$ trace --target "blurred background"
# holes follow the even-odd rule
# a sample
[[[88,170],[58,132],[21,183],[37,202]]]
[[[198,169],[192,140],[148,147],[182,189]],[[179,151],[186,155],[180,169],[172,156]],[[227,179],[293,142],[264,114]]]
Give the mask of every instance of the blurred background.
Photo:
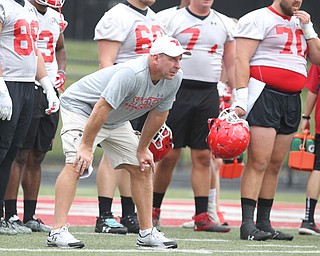
[[[65,33],[66,37],[69,38],[84,40],[92,40],[95,26],[98,21],[109,8],[122,1],[123,0],[66,0],[63,8],[63,12],[66,18],[69,22],[69,26]],[[272,0],[215,0],[213,6],[214,9],[228,16],[239,19],[240,17],[248,12],[261,7],[269,5],[274,1]],[[320,26],[320,7],[319,0],[305,0],[303,3],[302,9],[306,10],[311,16],[314,24]],[[155,4],[151,7],[155,12],[170,7],[178,5],[181,0],[157,0]]]
[[[69,24],[64,32],[67,51],[67,80],[65,88],[80,78],[88,74],[98,70],[97,44],[93,41],[94,31],[96,24],[106,11],[123,0],[66,0],[62,10],[62,12]],[[258,8],[270,5],[274,1],[270,0],[215,0],[213,6],[214,9],[230,17],[238,18],[250,11]],[[60,133],[60,126],[54,141],[53,150],[48,153],[42,167],[43,171],[42,184],[47,186],[54,185],[56,178],[63,166],[64,162],[64,158],[61,147]],[[309,176],[309,172],[294,171],[287,167],[287,159],[283,166],[279,183],[278,190],[287,191],[297,191],[304,192],[306,187],[306,183]],[[191,188],[190,179],[191,162],[189,149],[185,149],[179,163],[176,168],[171,187],[182,188]],[[319,34],[320,22],[320,7],[319,0],[304,0],[302,9],[306,10],[311,16],[316,30]],[[158,0],[151,8],[156,12],[179,4],[180,0]],[[221,190],[235,190],[239,191],[239,183],[240,179],[221,179]],[[80,181],[82,186],[95,186],[95,171],[92,176],[88,179]],[[96,150],[94,164],[94,169],[97,169],[102,153],[100,149]],[[306,91],[302,91],[302,99],[305,100]]]

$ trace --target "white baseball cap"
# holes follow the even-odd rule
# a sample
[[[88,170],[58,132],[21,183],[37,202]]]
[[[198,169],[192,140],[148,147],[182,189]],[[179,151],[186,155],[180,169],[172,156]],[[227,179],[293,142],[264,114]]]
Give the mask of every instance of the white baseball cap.
[[[172,37],[166,36],[161,36],[163,37],[158,37],[153,43],[150,50],[150,55],[159,54],[163,53],[171,57],[176,57],[182,55],[182,54],[191,55],[190,51],[184,49],[181,45],[178,40]]]

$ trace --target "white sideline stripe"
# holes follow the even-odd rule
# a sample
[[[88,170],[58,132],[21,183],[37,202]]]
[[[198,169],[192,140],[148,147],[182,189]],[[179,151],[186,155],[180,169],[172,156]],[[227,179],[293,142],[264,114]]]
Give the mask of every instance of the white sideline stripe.
[[[233,240],[219,239],[185,239],[173,238],[175,237],[171,238],[178,241],[183,241],[200,242],[230,242]],[[79,232],[73,232],[73,234],[78,235],[97,235],[101,236],[101,233],[97,233]],[[126,234],[126,236],[138,236],[135,234]],[[108,235],[112,235],[110,236],[116,235],[117,237],[117,234],[105,234]]]
[[[125,253],[144,253],[148,252],[153,253],[162,253],[160,254],[169,253],[180,253],[201,254],[224,253],[231,253],[252,254],[260,253],[267,254],[265,253],[288,254],[320,254],[320,250],[316,251],[289,251],[267,250],[250,250],[252,251],[244,250],[197,250],[163,249],[147,249],[125,250],[117,250],[87,249],[30,249],[20,249],[0,248],[0,251],[11,252],[42,252],[46,253],[51,252],[64,252],[66,253],[71,252],[72,254],[88,252],[97,253]]]
[[[201,254],[210,254],[213,252],[210,250],[196,250],[164,249],[148,249],[144,248],[133,250],[113,250],[109,249],[105,250],[101,249],[71,249],[73,248],[67,249],[16,249],[4,248],[0,248],[0,251],[21,252],[42,252],[46,253],[53,252],[64,252],[66,253],[71,252],[72,254],[76,254],[77,252],[82,253],[92,252],[93,253],[141,253],[145,254],[146,252],[155,253],[161,253],[161,254],[174,252],[175,253],[180,253]]]
[[[294,248],[317,248],[317,246],[303,246],[293,245],[273,244],[262,244],[258,243],[260,244],[249,244],[245,246],[250,247],[278,247],[285,248],[283,247]],[[171,238],[177,241],[181,241],[200,242],[231,242],[234,240],[222,239],[189,239],[177,238],[173,237]],[[73,234],[78,235],[102,235],[99,233],[79,232],[73,232]],[[126,234],[126,236],[138,236],[135,234]],[[117,236],[117,234],[105,234],[108,235],[113,236]]]
[[[272,244],[259,244],[253,245],[254,244],[250,245],[245,245],[248,247],[279,247],[284,248],[282,247],[297,248],[317,248],[317,246],[306,246],[290,245],[276,244],[270,245]]]

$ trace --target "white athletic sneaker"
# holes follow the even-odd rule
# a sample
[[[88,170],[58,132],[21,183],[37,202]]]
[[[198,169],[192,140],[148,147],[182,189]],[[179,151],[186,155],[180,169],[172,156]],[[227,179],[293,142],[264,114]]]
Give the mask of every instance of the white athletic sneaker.
[[[11,224],[6,221],[5,220],[2,216],[0,219],[0,234],[9,235],[16,235],[17,233],[17,231],[13,228]]]
[[[14,215],[10,217],[8,221],[17,232],[19,234],[31,234],[32,232],[32,230],[24,225],[17,215]]]
[[[136,245],[143,247],[163,248],[169,249],[173,249],[178,247],[178,245],[176,241],[166,238],[163,233],[159,232],[156,227],[152,228],[151,232],[146,235],[147,236],[142,237],[140,233],[139,231],[139,233]]]
[[[182,225],[183,228],[194,229],[194,220],[186,222],[185,221]]]
[[[50,231],[48,236],[47,239],[47,246],[51,247],[68,248],[82,248],[85,246],[84,245],[81,241],[76,239],[68,230],[68,225],[63,226],[63,227],[53,230]]]

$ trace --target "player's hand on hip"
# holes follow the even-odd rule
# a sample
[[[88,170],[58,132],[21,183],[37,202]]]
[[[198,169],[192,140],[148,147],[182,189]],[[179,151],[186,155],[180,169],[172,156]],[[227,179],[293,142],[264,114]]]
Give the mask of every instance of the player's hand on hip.
[[[11,120],[12,112],[12,100],[11,98],[3,77],[0,77],[0,119],[9,121]]]

